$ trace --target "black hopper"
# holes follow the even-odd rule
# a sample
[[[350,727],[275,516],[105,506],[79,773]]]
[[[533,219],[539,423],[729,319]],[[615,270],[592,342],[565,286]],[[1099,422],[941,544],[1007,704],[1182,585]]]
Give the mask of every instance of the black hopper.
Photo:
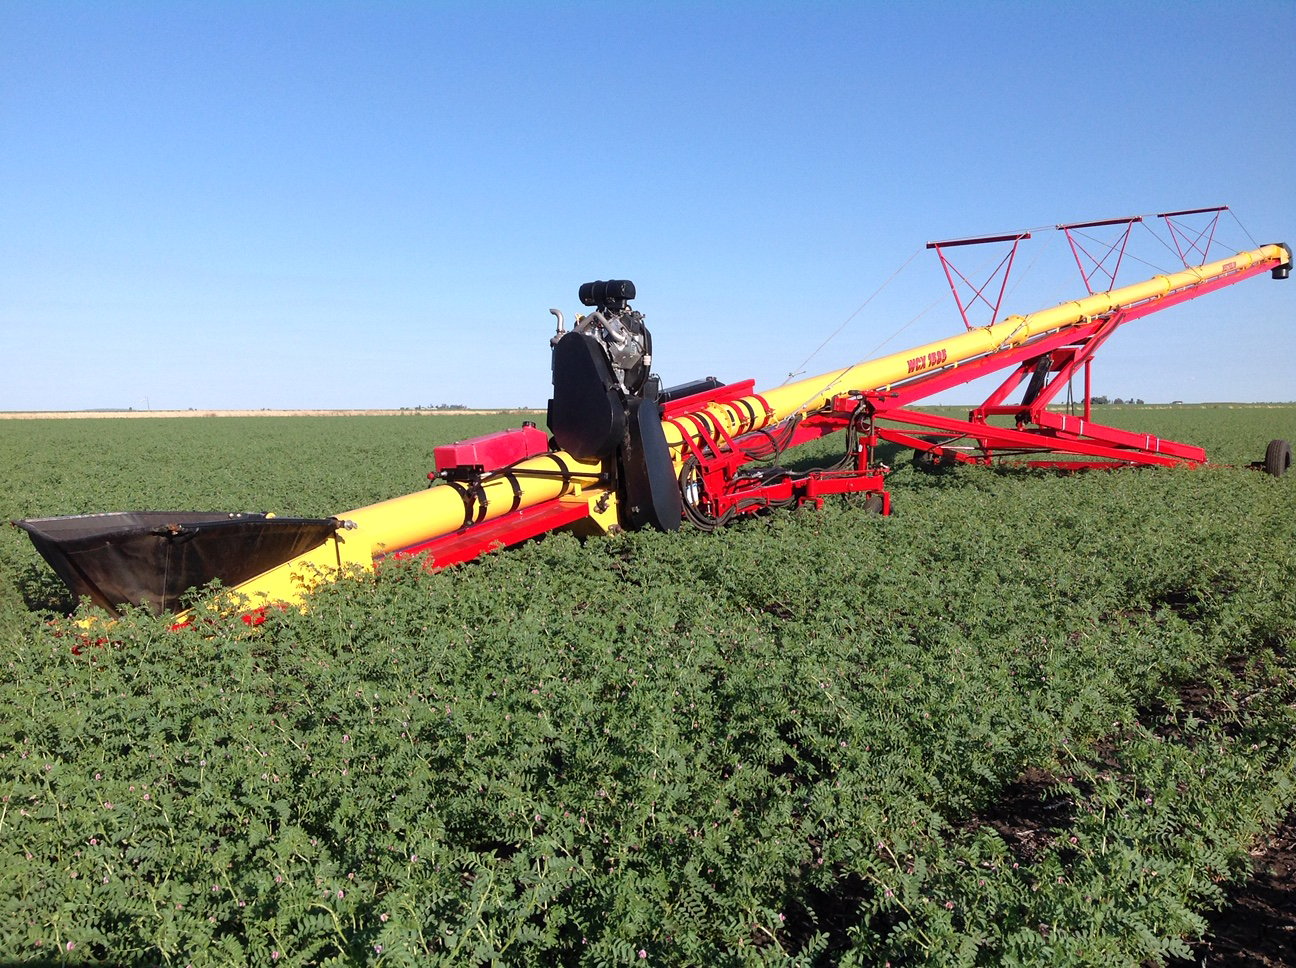
[[[340,525],[336,519],[281,518],[258,513],[140,511],[30,519],[11,522],[29,533],[34,545],[73,594],[114,612],[122,605],[143,605],[158,613],[179,609],[184,592],[218,579],[228,588],[312,549],[332,537]]]

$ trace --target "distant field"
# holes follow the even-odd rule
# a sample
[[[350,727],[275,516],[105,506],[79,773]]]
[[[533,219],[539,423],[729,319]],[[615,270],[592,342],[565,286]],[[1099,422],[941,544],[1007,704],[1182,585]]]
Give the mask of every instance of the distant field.
[[[561,535],[431,575],[413,564],[325,587],[304,611],[275,612],[258,628],[212,613],[184,632],[142,613],[89,633],[58,615],[72,604],[19,530],[0,527],[0,952],[8,962],[233,965],[885,965],[1156,965],[1187,954],[1228,887],[1247,878],[1251,847],[1296,807],[1296,477],[1277,479],[1246,469],[1272,438],[1296,439],[1296,406],[1102,407],[1097,419],[1205,446],[1218,467],[1061,474],[1006,468],[920,474],[902,452],[887,453],[895,513],[885,520],[849,503],[762,518],[719,532],[640,533],[581,542]],[[136,420],[9,420],[0,425],[0,515],[11,518],[132,509],[271,510],[312,516],[334,513],[425,487],[435,445],[534,419],[528,413],[456,414],[425,421],[367,414]]]
[[[543,411],[496,410],[490,409],[408,409],[394,410],[371,410],[349,409],[321,410],[300,409],[296,410],[205,410],[201,409],[144,411],[126,410],[78,411],[5,412],[0,412],[0,419],[100,419],[233,417],[342,416],[455,416],[509,413],[538,413]]]

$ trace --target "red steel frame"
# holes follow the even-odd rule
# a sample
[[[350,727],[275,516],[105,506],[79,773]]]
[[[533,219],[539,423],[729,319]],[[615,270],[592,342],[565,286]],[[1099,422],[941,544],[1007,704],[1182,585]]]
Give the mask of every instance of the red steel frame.
[[[1092,421],[1091,364],[1095,352],[1121,325],[1268,271],[1269,267],[1260,265],[1126,308],[1033,340],[1013,350],[991,354],[963,365],[909,381],[892,393],[864,395],[875,418],[901,424],[901,428],[878,427],[879,437],[951,462],[988,463],[997,458],[1064,454],[1070,457],[1024,460],[1027,465],[1071,469],[1138,465],[1202,464],[1207,459],[1203,448],[1096,423]],[[1094,292],[1091,281],[1100,274],[1113,286],[1133,225],[1143,221],[1140,217],[1058,225],[1067,236],[1088,290]],[[1016,364],[1012,371],[984,403],[970,411],[966,422],[908,410],[910,403]],[[1181,259],[1205,258],[1220,214],[1225,207],[1162,213]],[[1074,239],[1074,230],[1124,224],[1125,230],[1097,257]],[[1082,370],[1084,383],[1082,416],[1049,410],[1058,393]],[[1189,239],[1175,218],[1213,212],[1212,222]],[[1004,402],[1028,377],[1031,381],[1021,402],[1015,405]],[[1012,427],[991,425],[991,417],[1010,417]],[[918,437],[910,427],[932,432]],[[1114,264],[1108,269],[1107,261],[1115,254]],[[1088,271],[1082,253],[1092,263]]]
[[[706,403],[727,402],[752,393],[750,381],[693,397],[667,408],[663,418],[676,426],[697,469],[707,510],[716,518],[728,513],[750,513],[782,503],[810,501],[821,506],[825,494],[854,492],[880,495],[882,513],[889,513],[890,503],[884,480],[887,469],[874,460],[875,449],[882,440],[929,454],[940,462],[984,464],[1007,458],[1030,466],[1070,470],[1130,466],[1200,465],[1207,459],[1203,448],[1093,422],[1090,367],[1096,351],[1124,324],[1265,272],[1272,267],[1260,265],[1103,315],[1017,346],[918,377],[890,390],[847,394],[834,398],[830,407],[783,428],[734,439],[697,407]],[[978,301],[992,308],[996,320],[1018,245],[1030,233],[929,243],[938,253],[965,327],[972,329],[967,310]],[[859,446],[851,468],[783,478],[768,484],[749,468],[752,460],[854,426]],[[1094,293],[1093,280],[1100,277],[1112,289],[1134,225],[1143,220],[1137,217],[1056,226],[1065,232],[1088,291]],[[1013,368],[999,386],[964,421],[910,409],[915,402],[1006,368]],[[1013,247],[979,288],[954,267],[943,250],[957,246],[1006,242]],[[1197,209],[1162,214],[1182,260],[1198,252],[1204,262],[1214,232],[1214,223],[1189,238],[1177,217],[1225,210]],[[1060,391],[1082,372],[1084,384],[1082,415],[1050,410]],[[1076,239],[1077,230],[1120,225],[1125,227],[1104,251],[1092,252]],[[993,304],[983,294],[999,275],[1003,275]],[[1021,403],[1010,404],[1007,398],[1024,383],[1028,385]],[[965,304],[955,276],[974,291]],[[991,423],[991,418],[1008,419],[1009,427]],[[777,447],[771,444],[772,435],[782,433]]]
[[[725,403],[755,396],[770,413],[768,405],[752,390],[755,382],[749,380],[676,401],[664,406],[663,421],[676,426],[699,476],[701,509],[711,518],[722,520],[740,514],[753,514],[772,507],[809,503],[821,508],[826,497],[837,494],[877,494],[881,513],[890,513],[890,496],[884,485],[885,470],[871,466],[871,457],[877,438],[863,439],[853,458],[853,467],[781,475],[768,484],[760,472],[749,469],[753,462],[775,457],[784,450],[848,428],[857,417],[858,400],[841,398],[846,405],[829,413],[815,414],[796,422],[734,438],[723,427],[698,407],[707,403]]]
[[[388,557],[400,559],[428,553],[435,569],[472,560],[491,551],[523,542],[540,535],[580,521],[589,516],[588,504],[580,501],[565,502],[560,499],[551,503],[517,511],[482,524],[470,524],[453,533],[393,553]]]

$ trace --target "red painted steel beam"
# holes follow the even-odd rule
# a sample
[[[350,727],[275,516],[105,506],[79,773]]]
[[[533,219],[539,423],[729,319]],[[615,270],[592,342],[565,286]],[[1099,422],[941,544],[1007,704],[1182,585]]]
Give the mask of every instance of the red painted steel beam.
[[[588,504],[580,501],[566,502],[560,499],[554,502],[512,512],[494,520],[462,529],[397,551],[386,557],[401,559],[427,553],[431,555],[430,567],[436,569],[471,560],[496,548],[515,545],[534,537],[589,517],[590,513]]]
[[[1122,462],[1169,466],[1186,462],[1198,463],[1205,460],[1205,451],[1143,435],[1136,436],[1163,450],[1134,450],[1106,440],[1092,439],[1093,434],[1111,431],[1117,437],[1130,433],[1102,425],[1088,425],[1089,439],[1082,439],[1072,434],[1062,437],[1036,431],[1014,429],[913,411],[902,410],[888,413],[885,419],[947,434],[953,439],[969,439],[977,442],[984,451],[1007,450],[1023,453],[1069,453]],[[921,450],[944,448],[946,444],[932,444],[909,432],[879,426],[878,434],[885,439]],[[1173,454],[1164,451],[1170,444],[1193,453]],[[976,464],[984,461],[954,453],[956,457]]]

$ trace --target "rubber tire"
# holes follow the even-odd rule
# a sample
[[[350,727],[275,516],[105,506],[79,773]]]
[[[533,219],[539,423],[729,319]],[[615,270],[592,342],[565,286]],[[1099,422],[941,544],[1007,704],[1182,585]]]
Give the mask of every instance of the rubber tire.
[[[1292,461],[1292,444],[1286,440],[1276,439],[1271,441],[1268,445],[1264,462],[1264,471],[1275,477],[1283,477],[1290,468]]]
[[[938,458],[931,451],[914,450],[912,459],[915,469],[927,473],[937,473],[950,469],[957,465],[957,460],[952,454],[946,453]],[[945,438],[930,436],[924,436],[920,438],[930,443],[938,443]]]
[[[884,507],[884,501],[881,494],[875,492],[869,494],[865,500],[863,506],[864,510],[869,513],[882,514]]]

